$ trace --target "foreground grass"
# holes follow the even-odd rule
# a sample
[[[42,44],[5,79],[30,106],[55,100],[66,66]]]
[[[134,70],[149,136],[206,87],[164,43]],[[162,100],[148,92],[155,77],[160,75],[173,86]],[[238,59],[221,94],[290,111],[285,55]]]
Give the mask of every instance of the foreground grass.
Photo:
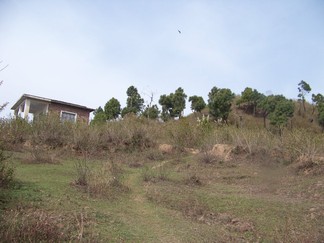
[[[21,155],[12,156],[12,161],[15,165],[17,182],[12,190],[0,190],[1,213],[2,219],[0,227],[3,241],[59,241],[124,242],[236,242],[244,241],[261,242],[320,242],[324,240],[323,193],[323,178],[319,176],[298,176],[285,167],[265,168],[255,163],[228,162],[224,163],[202,164],[195,156],[185,155],[172,158],[147,161],[139,166],[131,166],[127,162],[135,159],[136,155],[125,155],[120,162],[122,171],[121,181],[129,190],[123,193],[115,192],[104,196],[92,195],[90,191],[73,184],[76,179],[75,159],[68,159],[59,164],[29,164],[21,163]],[[100,171],[106,160],[88,162],[91,171]]]

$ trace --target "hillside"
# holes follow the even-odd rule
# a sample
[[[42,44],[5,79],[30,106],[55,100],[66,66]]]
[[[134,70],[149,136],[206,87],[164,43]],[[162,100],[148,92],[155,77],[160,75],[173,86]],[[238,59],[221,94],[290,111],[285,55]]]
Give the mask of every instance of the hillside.
[[[256,118],[236,110],[248,124],[240,126],[217,124],[213,122],[198,123],[195,117],[161,123],[133,117],[99,126],[76,125],[58,122],[49,117],[30,125],[21,120],[15,120],[2,124],[1,134],[6,156],[1,158],[2,178],[0,196],[0,238],[6,242],[53,242],[76,241],[101,242],[295,242],[322,242],[324,233],[324,183],[323,179],[324,169],[324,135],[305,128],[293,129],[288,128],[280,135],[263,128],[262,118]],[[4,177],[9,168],[14,168],[14,177]]]

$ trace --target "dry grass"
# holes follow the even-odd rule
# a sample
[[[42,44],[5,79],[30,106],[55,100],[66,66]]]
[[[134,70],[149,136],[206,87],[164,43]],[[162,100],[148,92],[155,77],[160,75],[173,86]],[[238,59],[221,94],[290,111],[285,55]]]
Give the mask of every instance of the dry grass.
[[[97,240],[97,236],[93,234],[91,228],[93,224],[92,219],[88,216],[86,212],[83,212],[71,214],[65,214],[34,208],[17,208],[17,209],[5,212],[1,217],[3,223],[0,226],[0,235],[1,241],[6,242],[54,242],[81,241],[85,238],[89,240]]]
[[[90,161],[84,160],[78,160],[75,165],[77,172],[77,177],[73,184],[79,187],[90,196],[94,198],[98,198],[115,199],[128,192],[129,192],[129,188],[123,183],[123,174],[122,170],[120,166],[112,162],[105,162],[97,168],[90,169]]]

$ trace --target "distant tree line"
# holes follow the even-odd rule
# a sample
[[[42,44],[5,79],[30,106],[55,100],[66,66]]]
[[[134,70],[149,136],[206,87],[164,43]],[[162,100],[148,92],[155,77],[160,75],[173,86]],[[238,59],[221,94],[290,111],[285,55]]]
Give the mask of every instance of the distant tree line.
[[[224,88],[219,88],[214,86],[208,94],[207,104],[202,97],[195,95],[188,97],[191,104],[191,110],[195,113],[200,113],[205,109],[213,120],[227,124],[233,104],[236,105],[244,111],[254,116],[258,115],[263,117],[264,125],[266,128],[266,121],[269,120],[270,124],[278,128],[279,130],[283,128],[294,115],[295,108],[294,101],[282,95],[264,95],[257,90],[247,86],[233,103],[236,96],[230,89]],[[144,105],[144,100],[139,93],[136,87],[130,86],[126,92],[127,95],[126,106],[122,109],[119,101],[114,97],[107,101],[104,108],[100,107],[95,111],[92,123],[101,123],[122,118],[130,114],[151,119],[160,119],[164,121],[177,118],[181,118],[186,107],[186,100],[188,96],[185,94],[184,89],[180,87],[172,93],[161,95],[158,102],[161,108],[161,111],[157,104],[152,104],[153,96],[151,97],[151,101],[148,105]],[[298,91],[297,100],[300,104],[298,114],[302,116],[306,113],[306,96],[311,92],[311,87],[306,81],[302,80],[298,85]],[[313,114],[316,112],[318,122],[324,131],[324,96],[321,94],[312,94],[313,110]]]

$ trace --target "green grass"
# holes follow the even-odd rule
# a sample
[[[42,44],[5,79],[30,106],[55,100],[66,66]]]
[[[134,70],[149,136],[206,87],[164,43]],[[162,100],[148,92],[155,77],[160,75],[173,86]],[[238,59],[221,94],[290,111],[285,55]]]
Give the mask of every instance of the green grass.
[[[44,241],[77,240],[111,242],[233,242],[241,241],[278,242],[319,242],[323,240],[323,231],[324,221],[322,215],[324,208],[322,203],[324,197],[322,188],[323,178],[319,176],[299,176],[284,167],[279,168],[280,173],[253,163],[228,163],[207,165],[199,162],[199,158],[195,156],[188,156],[169,158],[165,161],[145,161],[145,167],[130,167],[126,161],[134,160],[132,153],[124,156],[125,163],[119,161],[118,181],[129,189],[123,192],[113,191],[107,196],[93,195],[85,189],[75,185],[76,176],[75,159],[62,160],[62,164],[30,164],[22,163],[22,154],[14,154],[10,160],[15,166],[16,183],[12,189],[1,189],[0,196],[2,220],[0,224],[0,236],[7,232],[17,235],[23,235],[16,226],[19,221],[24,223],[25,237],[17,240]],[[88,161],[89,169],[94,173],[106,167],[108,161]],[[51,230],[60,232],[63,228],[67,229],[65,238],[45,238],[58,236],[48,235]],[[35,216],[52,223],[45,229],[31,219]],[[200,180],[202,184],[187,183],[191,175]],[[33,228],[44,231],[47,236],[38,234]],[[270,181],[265,179],[264,174],[271,174]],[[271,173],[276,174],[276,179]]]

